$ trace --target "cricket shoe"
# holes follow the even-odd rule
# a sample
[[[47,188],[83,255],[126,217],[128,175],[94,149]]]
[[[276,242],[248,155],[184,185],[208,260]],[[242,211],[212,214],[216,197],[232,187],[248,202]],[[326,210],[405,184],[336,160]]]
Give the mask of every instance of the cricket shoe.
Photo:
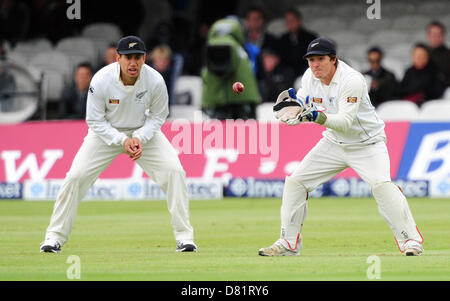
[[[284,239],[280,238],[271,246],[266,248],[261,248],[258,253],[261,256],[296,256],[300,255],[300,251],[302,247],[302,243],[301,238],[297,241],[296,246],[293,247],[295,248],[291,248],[288,242]]]
[[[61,246],[59,242],[53,239],[46,239],[41,245],[40,250],[41,254],[42,252],[51,253],[60,253],[61,251]]]
[[[198,250],[197,246],[196,245],[193,241],[194,240],[177,240],[176,243],[176,251],[179,252],[197,252]]]
[[[405,256],[418,256],[422,255],[424,250],[423,249],[422,245],[417,242],[413,240],[408,240],[404,245],[404,252]]]

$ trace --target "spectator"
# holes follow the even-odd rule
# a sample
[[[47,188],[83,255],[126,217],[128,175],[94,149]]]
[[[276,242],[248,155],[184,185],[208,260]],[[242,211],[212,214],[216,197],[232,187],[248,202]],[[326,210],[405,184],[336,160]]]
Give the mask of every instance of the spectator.
[[[90,63],[80,63],[76,68],[74,75],[74,82],[70,87],[66,87],[63,92],[59,108],[60,116],[61,119],[85,119],[86,113],[86,109],[87,95],[89,87],[93,74],[93,69]]]
[[[367,58],[370,65],[370,69],[363,74],[367,75],[371,77],[369,94],[370,98],[372,104],[376,107],[381,103],[394,98],[394,93],[398,83],[393,73],[385,69],[382,65],[383,53],[381,49],[377,47],[372,47],[367,52]]]
[[[151,51],[147,59],[149,65],[160,73],[163,77],[166,83],[168,91],[169,99],[169,104],[171,105],[175,103],[174,94],[174,86],[176,79],[178,75],[175,68],[175,62],[173,58],[172,52],[170,47],[166,45],[158,45]]]
[[[450,49],[446,47],[445,42],[446,30],[443,24],[437,21],[433,21],[428,25],[427,30],[427,37],[429,45],[431,49],[430,54],[431,61],[435,62],[434,63],[445,76],[445,83],[446,87],[450,86]]]
[[[110,44],[109,44],[104,53],[103,60],[98,66],[96,70],[97,71],[106,66],[112,63],[116,62],[116,57],[117,49],[116,51],[117,46],[116,43],[112,43]]]
[[[219,20],[212,25],[208,38],[205,54],[205,67],[202,71],[203,86],[202,95],[202,108],[205,113],[212,118],[221,119],[252,119],[256,118],[256,106],[260,101],[260,97],[256,80],[251,67],[251,63],[244,49],[245,39],[239,22],[235,19],[228,18]],[[239,81],[246,87],[242,93],[233,93],[232,88],[233,83]]]
[[[413,102],[420,106],[425,101],[439,98],[442,94],[445,88],[444,81],[444,76],[430,59],[429,56],[429,48],[425,45],[420,43],[415,45],[412,54],[412,66],[407,69],[403,79],[399,85],[398,94],[402,98]]]
[[[282,91],[288,89],[293,86],[294,82],[296,78],[296,73],[292,68],[281,63],[279,53],[274,49],[269,48],[265,48],[262,52],[263,72],[263,76],[258,82],[259,89],[262,97],[262,102],[275,102],[281,90]]]
[[[280,39],[280,45],[282,62],[285,64],[293,67],[297,76],[303,75],[303,74],[308,67],[307,61],[303,59],[299,59],[305,54],[308,46],[311,41],[318,37],[316,34],[304,29],[301,12],[293,8],[286,10],[284,15],[285,23],[288,32],[282,35]]]
[[[260,54],[262,49],[268,47],[273,47],[277,42],[276,38],[272,35],[266,32],[266,15],[264,11],[261,7],[257,6],[253,6],[247,11],[245,23],[245,31],[244,31],[246,42],[245,47],[248,53],[253,65],[253,70],[256,75],[262,69],[261,64],[261,58]]]

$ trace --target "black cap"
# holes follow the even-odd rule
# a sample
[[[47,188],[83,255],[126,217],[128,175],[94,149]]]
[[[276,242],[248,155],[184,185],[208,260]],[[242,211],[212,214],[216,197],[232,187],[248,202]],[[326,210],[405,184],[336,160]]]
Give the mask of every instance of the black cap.
[[[316,38],[308,45],[307,52],[303,57],[305,59],[310,56],[313,55],[325,55],[332,54],[336,55],[336,48],[335,44],[331,41],[327,39],[323,38]]]
[[[146,52],[145,44],[144,43],[139,37],[135,36],[126,36],[119,40],[117,47],[117,52],[120,54],[129,54],[138,53],[145,54]]]

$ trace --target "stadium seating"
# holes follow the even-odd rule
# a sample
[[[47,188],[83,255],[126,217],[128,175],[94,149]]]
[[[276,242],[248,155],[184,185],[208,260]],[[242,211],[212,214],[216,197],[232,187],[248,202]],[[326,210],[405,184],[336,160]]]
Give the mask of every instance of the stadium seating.
[[[375,33],[371,36],[369,40],[369,44],[374,45],[376,45],[384,49],[390,47],[399,43],[406,43],[410,42],[409,37],[410,39],[409,35],[404,33],[405,32],[394,30],[384,30]]]
[[[71,70],[74,70],[77,64],[81,62],[86,61],[94,65],[97,63],[96,50],[93,42],[89,39],[81,37],[69,37],[61,40],[56,45],[55,49],[64,53],[68,56],[71,64]]]
[[[37,54],[30,62],[30,65],[43,73],[42,94],[43,101],[59,101],[63,89],[71,74],[70,61],[67,55],[59,51],[50,51]]]
[[[443,97],[442,95],[443,99],[450,100],[450,87],[448,87],[444,92]]]
[[[341,31],[330,33],[328,33],[329,37],[328,38],[334,41],[337,45],[337,47],[340,47],[346,45],[350,46],[356,44],[363,44],[367,43],[368,39],[367,35],[353,31],[345,30],[346,31]]]
[[[379,117],[385,121],[410,121],[418,119],[419,114],[419,110],[418,106],[414,103],[408,101],[402,100],[393,100],[382,103],[377,107],[376,111]]]
[[[82,32],[82,36],[93,39],[105,41],[109,43],[114,42],[116,43],[122,36],[122,32],[118,26],[112,23],[94,23],[88,25],[84,28]]]
[[[41,53],[46,51],[50,51],[54,48],[52,44],[49,40],[44,38],[39,38],[41,39],[36,39],[20,42],[18,42],[12,51],[13,55],[19,55],[25,58],[27,64],[36,54]]]
[[[425,29],[421,29],[423,30],[417,30],[410,33],[410,40],[411,46],[419,42],[427,44],[426,39],[427,41]]]
[[[12,51],[7,53],[7,58],[15,63],[23,65],[26,65],[28,61],[28,58],[19,52]]]
[[[363,44],[350,44],[338,45],[337,48],[337,53],[339,57],[343,57],[355,60],[359,62],[364,62],[366,59],[366,53],[369,48],[372,45],[365,43],[361,43]]]
[[[450,6],[447,1],[441,0],[421,1],[417,0],[385,1],[381,2],[381,19],[368,19],[366,12],[370,4],[365,1],[343,0],[337,2],[333,0],[302,0],[300,5],[296,0],[280,1],[280,6],[296,7],[301,11],[305,27],[336,42],[339,57],[353,67],[362,72],[369,68],[366,56],[367,50],[373,46],[379,46],[385,53],[383,64],[386,68],[394,73],[398,80],[402,79],[405,71],[411,64],[411,49],[416,42],[426,42],[426,26],[433,20],[439,20],[450,29]],[[73,68],[82,61],[88,61],[95,66],[102,60],[104,52],[108,45],[119,40],[123,36],[120,28],[114,23],[93,23],[84,27],[80,36],[67,37],[57,42],[55,48],[48,39],[43,38],[18,42],[14,48],[6,40],[5,47],[9,60],[18,64],[27,66],[36,81],[40,80],[43,73],[43,96],[45,100],[58,101],[63,86],[70,81],[73,75]],[[197,76],[182,75],[175,82],[174,91],[175,103],[172,115],[190,119],[201,107],[202,79]],[[155,0],[143,1],[147,17],[142,24],[138,34],[146,38],[160,21],[170,21],[174,13],[168,4]],[[380,107],[381,113],[390,118],[418,118],[418,111],[429,107],[413,108],[409,102],[401,101],[400,109],[391,116],[388,112],[394,104],[389,104],[388,108]],[[274,19],[269,20],[267,30],[278,37],[286,31],[283,14],[271,12]],[[271,104],[261,104],[257,114],[272,119]],[[293,85],[297,91],[301,86],[301,75]],[[441,98],[450,100],[450,87]],[[52,57],[40,55],[45,53],[57,54]],[[447,44],[450,44],[450,37],[447,35]],[[147,33],[143,36],[140,31]],[[405,111],[410,113],[403,115]]]
[[[432,15],[436,13],[436,12],[443,13],[450,13],[450,6],[448,2],[443,2],[435,1],[425,2],[417,4],[416,9],[416,13],[420,13],[424,15]]]
[[[200,109],[202,100],[201,101],[203,81],[201,77],[197,76],[188,76],[182,75],[184,76],[179,76],[175,84],[175,97],[188,93],[191,100],[191,105],[196,109]]]
[[[259,105],[258,106],[256,110],[256,117],[258,121],[274,121],[278,120],[274,117],[273,111],[273,107],[274,103],[270,102],[266,102],[268,103],[263,103]]]
[[[429,17],[422,15],[406,15],[398,17],[394,20],[391,27],[393,30],[397,30],[407,32],[415,31],[424,29],[430,21],[430,17]]]
[[[377,32],[385,30],[390,28],[391,23],[391,19],[385,19],[387,18],[370,20],[364,15],[365,16],[355,18],[351,21],[349,25],[349,29],[357,30],[357,32],[362,33],[368,34]]]
[[[394,73],[395,76],[398,81],[401,81],[408,66],[408,65],[400,61],[395,58],[392,58],[388,56],[387,56],[382,60],[382,65],[388,70]]]
[[[23,92],[34,93],[34,95],[22,95],[20,96],[16,95],[12,100],[13,102],[11,108],[6,112],[0,111],[0,124],[8,124],[19,123],[27,120],[36,112],[39,103],[38,94],[38,87],[35,80],[25,66],[14,63],[16,62],[0,62],[0,68],[7,68],[14,76],[15,83],[17,92]]]
[[[381,4],[382,14],[382,18],[394,19],[398,17],[399,16],[406,15],[410,15],[416,12],[416,5],[412,3],[410,2],[412,1],[399,2],[395,1],[389,2],[386,1]]]
[[[112,23],[95,23],[87,25],[82,32],[82,36],[91,40],[93,43],[96,50],[96,57],[98,63],[103,57],[103,53],[109,44],[113,43],[117,43],[122,36],[122,32],[118,26]]]
[[[343,31],[347,29],[348,25],[346,21],[341,18],[333,17],[320,17],[322,18],[317,18],[308,23],[307,27],[316,32],[322,33],[323,35],[328,32],[335,31]]]
[[[358,16],[365,15],[366,13],[367,7],[364,2],[360,1],[359,2],[343,4],[336,5],[334,9],[333,10],[332,15],[341,18],[353,18],[354,16]]]
[[[446,100],[431,100],[424,103],[421,108],[419,113],[418,120],[423,121],[450,121],[450,101]]]
[[[185,119],[189,121],[202,121],[203,119],[203,114],[201,110],[200,109],[196,109],[194,106],[190,105],[173,105],[169,107],[170,114],[168,119],[170,120],[181,119]]]

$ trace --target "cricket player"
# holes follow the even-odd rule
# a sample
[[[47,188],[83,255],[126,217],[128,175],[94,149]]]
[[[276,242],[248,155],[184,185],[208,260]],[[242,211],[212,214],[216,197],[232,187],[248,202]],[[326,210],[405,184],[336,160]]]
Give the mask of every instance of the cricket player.
[[[148,65],[144,64],[146,57],[146,49],[142,40],[135,36],[127,36],[118,41],[116,60],[118,61],[104,67],[96,73],[92,79],[88,93],[86,119],[89,129],[83,143],[75,157],[57,196],[50,224],[47,229],[45,240],[39,251],[59,253],[69,237],[76,215],[79,203],[99,176],[119,154],[125,153],[133,160],[166,192],[168,208],[172,216],[172,224],[176,241],[176,251],[181,252],[198,251],[193,239],[193,229],[189,221],[189,204],[185,172],[179,160],[177,153],[160,129],[168,114],[168,92],[162,76]]]
[[[349,167],[353,168],[370,187],[378,205],[379,212],[393,232],[400,251],[408,256],[422,255],[423,251],[423,239],[416,225],[405,197],[399,187],[391,181],[389,157],[386,145],[385,124],[377,115],[370,101],[364,76],[337,58],[335,44],[325,38],[317,38],[310,43],[304,57],[308,62],[309,67],[302,77],[302,85],[297,95],[293,89],[282,92],[274,108],[275,116],[290,126],[311,121],[322,125],[327,128],[323,133],[323,137],[317,144],[304,158],[292,175],[286,176],[281,209],[281,237],[272,246],[258,250],[261,256],[281,256],[298,255],[302,247],[301,232],[303,223],[307,215],[307,203],[308,193],[340,172]]]

